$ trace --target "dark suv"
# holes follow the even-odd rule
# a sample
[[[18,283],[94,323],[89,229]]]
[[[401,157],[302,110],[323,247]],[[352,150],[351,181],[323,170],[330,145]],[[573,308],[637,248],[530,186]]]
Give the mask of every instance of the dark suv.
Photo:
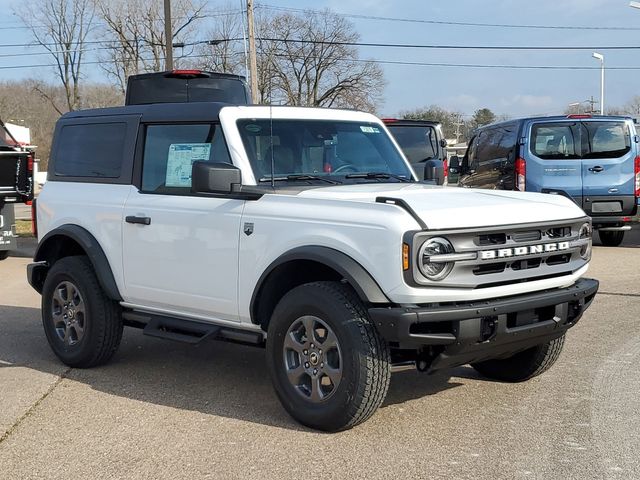
[[[385,118],[383,121],[420,178],[425,180],[425,166],[443,167],[443,174],[437,183],[446,184],[448,175],[447,168],[446,141],[443,136],[441,123],[432,121]]]

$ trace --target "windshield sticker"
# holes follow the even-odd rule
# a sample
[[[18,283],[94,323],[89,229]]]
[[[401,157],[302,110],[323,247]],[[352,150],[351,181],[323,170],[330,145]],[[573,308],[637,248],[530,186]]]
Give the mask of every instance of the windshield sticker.
[[[191,187],[192,165],[195,161],[208,161],[210,157],[211,143],[191,143],[189,144],[171,144],[169,148],[166,174],[165,185],[169,187]]]
[[[244,129],[250,133],[254,133],[256,134],[261,132],[262,128],[260,125],[254,124],[247,124]]]
[[[365,133],[380,133],[380,132],[379,128],[370,126],[360,126],[361,131]]]

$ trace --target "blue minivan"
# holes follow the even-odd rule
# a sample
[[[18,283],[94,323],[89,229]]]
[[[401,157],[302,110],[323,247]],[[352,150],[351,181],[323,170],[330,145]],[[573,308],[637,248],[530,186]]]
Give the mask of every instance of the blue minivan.
[[[598,230],[602,244],[615,247],[622,242],[625,231],[630,230],[631,217],[637,214],[640,194],[640,146],[634,120],[628,117],[611,116],[570,115],[566,116],[526,118],[489,125],[477,129],[461,162],[456,156],[450,160],[450,174],[459,174],[459,186],[465,187],[529,191],[563,195],[570,198],[592,217],[594,230]]]

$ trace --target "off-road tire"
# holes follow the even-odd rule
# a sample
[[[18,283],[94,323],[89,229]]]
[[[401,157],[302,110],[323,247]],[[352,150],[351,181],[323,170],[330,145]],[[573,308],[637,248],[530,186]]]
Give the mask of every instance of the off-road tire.
[[[0,261],[7,259],[9,255],[9,251],[7,250],[0,250]]]
[[[508,382],[520,382],[528,380],[543,373],[551,367],[559,357],[564,344],[565,336],[562,336],[549,342],[518,353],[506,359],[496,359],[472,364],[472,367],[484,376],[493,379]]]
[[[609,247],[615,247],[619,246],[622,242],[624,237],[625,231],[598,231],[599,236],[602,244]]]
[[[348,429],[368,419],[385,400],[390,380],[390,354],[388,346],[370,321],[361,301],[350,286],[337,282],[322,281],[302,285],[288,292],[277,305],[269,323],[266,349],[267,361],[274,388],[283,406],[294,419],[311,428],[327,431],[339,431]],[[285,362],[285,338],[291,326],[304,316],[315,316],[330,327],[337,338],[340,347],[342,372],[340,381],[331,396],[319,402],[314,403],[300,394],[287,376]]]
[[[113,356],[119,345],[122,337],[123,327],[120,305],[106,296],[101,287],[91,264],[86,256],[70,256],[55,262],[48,273],[44,283],[42,295],[42,320],[47,339],[52,349],[61,361],[70,367],[81,368],[87,368],[97,366],[105,363]],[[84,317],[84,332],[81,339],[74,345],[66,345],[56,332],[53,320],[53,299],[54,291],[62,282],[70,282],[77,288],[84,302],[86,313]]]

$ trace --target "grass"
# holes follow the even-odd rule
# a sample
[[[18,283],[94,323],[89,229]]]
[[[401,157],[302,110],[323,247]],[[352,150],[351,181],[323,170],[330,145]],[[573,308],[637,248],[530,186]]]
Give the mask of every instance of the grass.
[[[33,236],[31,224],[31,220],[16,220],[16,232],[17,236],[22,237],[31,237]]]

